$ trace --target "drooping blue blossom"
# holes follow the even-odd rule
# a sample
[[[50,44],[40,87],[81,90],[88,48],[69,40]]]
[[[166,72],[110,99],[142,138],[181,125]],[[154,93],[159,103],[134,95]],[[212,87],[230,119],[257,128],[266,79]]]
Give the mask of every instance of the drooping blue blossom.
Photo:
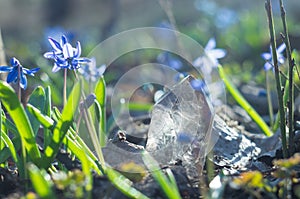
[[[213,65],[213,67],[218,67],[216,66],[220,63],[219,62],[218,60],[226,56],[226,51],[224,49],[216,48],[216,43],[215,38],[211,38],[208,42],[204,49],[204,50],[206,54],[209,58]],[[202,65],[203,57],[201,56],[194,61],[194,66],[200,66]]]
[[[73,48],[71,44],[68,42],[67,38],[63,35],[60,42],[59,42],[54,39],[50,37],[48,39],[49,42],[52,47],[52,51],[46,52],[43,56],[48,59],[52,59],[55,61],[54,66],[52,70],[52,72],[56,72],[61,69],[70,69],[72,70],[77,69],[81,67],[81,65],[86,64],[90,62],[90,58],[81,57],[81,46],[79,41],[77,41],[76,46],[76,48]]]
[[[267,62],[264,65],[264,70],[267,71],[271,69],[272,67],[273,69],[274,63],[272,53],[272,48],[270,45],[270,52],[263,53],[261,54],[262,58]],[[277,58],[278,62],[280,65],[284,63],[285,59],[284,55],[282,54],[286,47],[285,43],[281,44],[276,50]]]
[[[104,64],[99,67],[96,66],[96,60],[95,58],[91,58],[89,63],[82,65],[78,70],[78,72],[82,74],[85,78],[87,81],[91,81],[94,82],[102,76],[105,71],[106,67]]]
[[[7,79],[7,83],[12,83],[10,82],[17,83],[19,82],[19,84],[22,89],[26,89],[27,87],[27,80],[26,75],[34,76],[34,72],[35,74],[40,68],[29,69],[24,67],[20,64],[19,60],[14,57],[12,59],[11,57],[10,64],[12,66],[0,66],[0,73],[7,72],[8,72]],[[20,71],[20,75],[19,73]]]

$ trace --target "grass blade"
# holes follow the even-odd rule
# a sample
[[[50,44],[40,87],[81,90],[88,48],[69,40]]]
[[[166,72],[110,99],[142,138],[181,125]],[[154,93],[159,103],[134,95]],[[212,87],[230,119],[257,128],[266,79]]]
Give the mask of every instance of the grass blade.
[[[266,136],[272,136],[273,134],[273,133],[268,126],[260,116],[255,110],[245,99],[235,87],[227,77],[221,65],[218,66],[220,76],[224,82],[226,86],[226,87],[230,93],[236,101],[249,115],[256,123],[259,126]]]
[[[7,83],[0,81],[0,98],[3,104],[13,120],[16,126],[21,137],[22,142],[24,145],[31,159],[36,163],[40,158],[41,157],[40,152],[36,143],[33,131],[28,118],[23,107],[20,103],[17,96],[14,91]]]
[[[143,156],[143,160],[146,166],[151,173],[154,178],[160,185],[164,192],[168,198],[176,199],[180,199],[181,197],[178,188],[176,184],[176,181],[171,171],[167,171],[167,173],[169,177],[169,179],[167,178],[161,170],[158,164],[155,160],[156,159],[152,158],[150,154],[146,152],[144,152],[142,158]]]

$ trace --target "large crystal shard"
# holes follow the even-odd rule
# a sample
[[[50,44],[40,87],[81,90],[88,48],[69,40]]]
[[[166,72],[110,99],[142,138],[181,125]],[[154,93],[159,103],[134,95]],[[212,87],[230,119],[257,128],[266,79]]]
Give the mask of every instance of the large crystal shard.
[[[191,82],[195,79],[190,76],[188,76],[172,88],[154,106],[151,114],[151,120],[146,148],[154,157],[158,161],[162,164],[167,164],[181,159],[183,165],[186,166],[189,177],[195,177],[199,175],[205,162],[205,157],[208,146],[209,145],[214,114],[210,100],[203,90],[199,89],[195,90],[191,85]]]

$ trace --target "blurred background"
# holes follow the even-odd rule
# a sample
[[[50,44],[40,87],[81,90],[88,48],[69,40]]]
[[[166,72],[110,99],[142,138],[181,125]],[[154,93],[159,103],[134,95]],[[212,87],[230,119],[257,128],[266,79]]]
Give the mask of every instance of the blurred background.
[[[264,74],[263,70],[264,61],[260,56],[262,52],[269,51],[269,33],[266,13],[264,7],[264,1],[260,0],[243,1],[237,0],[212,0],[208,1],[200,0],[101,0],[0,0],[0,24],[3,40],[6,60],[13,56],[18,57],[24,66],[33,67],[38,66],[42,68],[40,78],[36,78],[35,82],[51,84],[58,75],[51,74],[52,64],[42,57],[43,53],[49,50],[48,35],[58,39],[62,32],[73,42],[80,40],[83,48],[83,56],[85,56],[99,43],[110,36],[129,29],[148,26],[174,28],[198,41],[203,47],[211,37],[216,38],[218,48],[226,49],[227,53],[226,57],[220,61],[231,75],[238,75],[237,81],[243,82],[254,81],[258,83],[264,83]],[[299,10],[300,0],[285,1],[292,49],[300,50],[300,14]],[[282,29],[278,0],[273,0],[273,6],[278,44],[282,43],[279,34]],[[55,102],[60,101],[59,96]]]

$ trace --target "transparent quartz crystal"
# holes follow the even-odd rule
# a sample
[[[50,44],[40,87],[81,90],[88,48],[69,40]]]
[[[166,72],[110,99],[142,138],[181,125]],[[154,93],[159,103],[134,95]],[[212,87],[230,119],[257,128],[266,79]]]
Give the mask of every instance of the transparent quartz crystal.
[[[195,177],[199,175],[205,162],[205,156],[210,143],[212,125],[214,116],[213,109],[209,98],[204,91],[197,91],[191,87],[191,83],[194,79],[193,77],[189,76],[173,87],[155,104],[151,113],[151,120],[146,148],[159,163],[163,164],[167,164],[181,160],[183,165],[187,168],[188,175],[191,177]]]

